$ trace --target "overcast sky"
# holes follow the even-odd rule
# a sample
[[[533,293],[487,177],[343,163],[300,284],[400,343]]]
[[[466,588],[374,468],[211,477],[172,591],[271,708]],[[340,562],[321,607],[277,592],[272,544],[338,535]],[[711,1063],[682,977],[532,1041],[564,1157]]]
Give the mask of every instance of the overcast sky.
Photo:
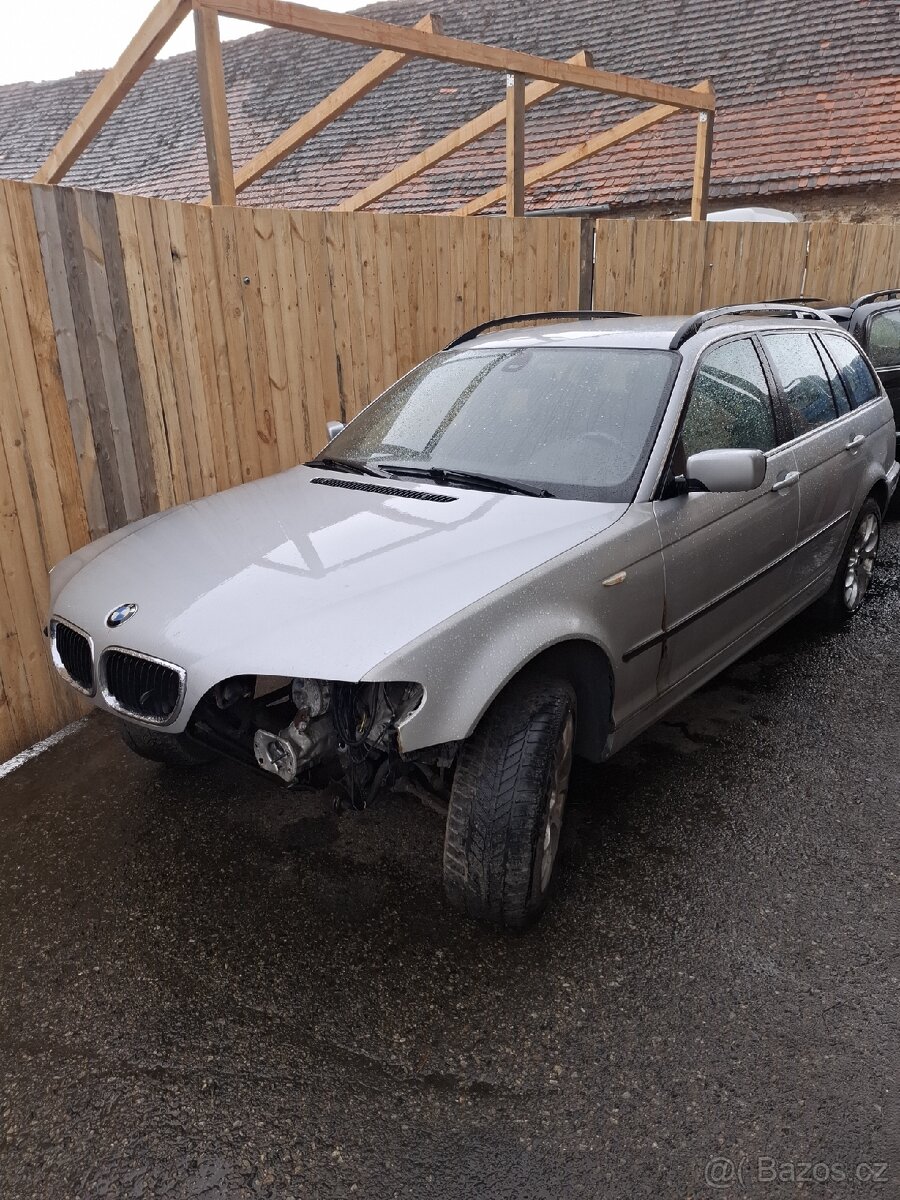
[[[154,0],[15,0],[0,0],[3,28],[0,43],[0,83],[60,78],[85,69],[108,67],[114,63],[153,6]],[[189,15],[161,52],[165,56],[194,49],[193,22]],[[223,39],[240,36],[258,27],[243,21],[221,18],[220,25]],[[316,0],[316,7],[341,11],[359,7],[363,0]]]

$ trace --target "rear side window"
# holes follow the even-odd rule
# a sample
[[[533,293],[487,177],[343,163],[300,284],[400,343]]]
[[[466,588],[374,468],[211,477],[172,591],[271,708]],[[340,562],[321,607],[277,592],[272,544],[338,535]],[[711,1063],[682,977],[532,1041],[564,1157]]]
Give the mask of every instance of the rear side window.
[[[870,359],[876,368],[900,367],[900,309],[894,309],[875,314],[870,320],[868,327],[867,344]]]
[[[682,433],[684,451],[687,456],[711,449],[772,449],[777,441],[772,407],[766,378],[752,341],[740,339],[713,348],[703,358],[694,382]]]
[[[877,397],[880,393],[878,385],[871,371],[856,346],[850,339],[833,334],[824,332],[819,335],[829,354],[837,366],[849,395],[851,406],[855,408]]]
[[[764,345],[780,383],[791,417],[795,435],[799,435],[823,425],[836,417],[837,412],[830,384],[823,364],[812,338],[807,333],[763,334]]]

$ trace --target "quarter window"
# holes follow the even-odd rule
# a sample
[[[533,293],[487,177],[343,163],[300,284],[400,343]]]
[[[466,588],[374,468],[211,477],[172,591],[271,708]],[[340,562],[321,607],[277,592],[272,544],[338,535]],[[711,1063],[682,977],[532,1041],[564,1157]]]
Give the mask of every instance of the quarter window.
[[[832,393],[839,415],[844,415],[850,411],[851,405],[847,390],[844,381],[833,360],[823,348],[822,344],[818,342],[817,347],[830,384]]]
[[[715,347],[704,356],[694,382],[682,433],[683,450],[687,456],[707,450],[731,448],[769,450],[776,446],[776,430],[766,378],[753,343],[748,339],[739,339]]]
[[[880,393],[878,385],[871,371],[856,346],[849,338],[830,333],[821,333],[820,336],[830,355],[836,364],[849,394],[851,406],[855,408],[876,398]]]
[[[799,435],[822,425],[835,418],[837,411],[827,375],[812,338],[807,333],[781,333],[763,335],[764,344],[780,382],[792,420],[795,435]]]

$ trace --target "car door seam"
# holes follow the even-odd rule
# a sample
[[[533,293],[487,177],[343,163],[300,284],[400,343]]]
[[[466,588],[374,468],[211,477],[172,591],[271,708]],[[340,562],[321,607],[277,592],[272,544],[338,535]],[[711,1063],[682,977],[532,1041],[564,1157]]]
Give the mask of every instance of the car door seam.
[[[640,654],[666,640],[762,578],[812,542],[843,522],[851,515],[848,509],[824,527],[797,544],[782,555],[741,582],[680,619],[672,625],[633,647],[623,654],[622,661],[627,663]]]

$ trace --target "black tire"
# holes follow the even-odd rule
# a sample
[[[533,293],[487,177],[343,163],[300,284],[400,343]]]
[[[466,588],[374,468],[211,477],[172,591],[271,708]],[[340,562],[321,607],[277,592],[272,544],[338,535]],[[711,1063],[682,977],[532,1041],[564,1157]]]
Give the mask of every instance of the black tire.
[[[816,606],[817,615],[824,624],[834,627],[841,627],[861,607],[867,593],[876,563],[881,534],[882,516],[880,507],[873,497],[869,497],[862,506],[853,524],[838,567],[829,589]],[[871,569],[860,573],[858,563],[861,534],[864,528],[874,529],[874,546],[871,550]],[[855,593],[849,585],[851,565],[856,558],[857,564],[854,568],[858,577],[859,586]]]
[[[183,734],[171,734],[148,728],[142,728],[125,721],[118,721],[120,735],[128,748],[141,757],[178,769],[195,768],[203,765],[213,760],[214,754]]]
[[[523,928],[535,920],[545,906],[552,878],[571,767],[577,705],[573,688],[564,680],[535,678],[509,687],[488,710],[472,737],[461,746],[450,799],[444,850],[444,885],[450,904],[474,918],[504,928]],[[548,835],[555,779],[558,785],[552,811],[555,831]],[[549,835],[550,851],[544,845]]]

